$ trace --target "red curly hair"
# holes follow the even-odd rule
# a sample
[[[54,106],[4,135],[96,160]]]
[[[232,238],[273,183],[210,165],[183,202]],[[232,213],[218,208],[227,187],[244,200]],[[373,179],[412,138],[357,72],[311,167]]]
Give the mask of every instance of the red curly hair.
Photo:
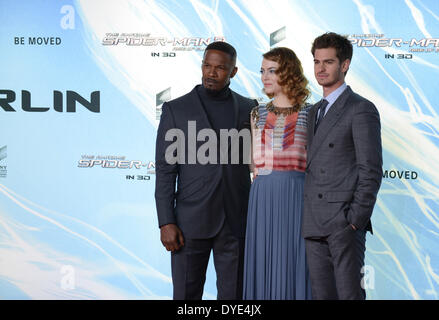
[[[271,61],[277,62],[279,66],[275,72],[279,78],[278,82],[284,92],[294,107],[297,107],[297,110],[300,110],[309,96],[310,92],[307,87],[308,85],[308,81],[304,75],[301,63],[292,49],[284,47],[277,47],[262,55],[264,58]],[[267,94],[268,98],[273,98],[273,95]]]

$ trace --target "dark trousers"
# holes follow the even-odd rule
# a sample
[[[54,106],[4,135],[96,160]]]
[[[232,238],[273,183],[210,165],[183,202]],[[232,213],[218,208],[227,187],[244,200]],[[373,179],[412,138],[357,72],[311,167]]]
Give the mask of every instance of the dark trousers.
[[[310,276],[312,293],[313,299],[320,300],[364,300],[366,297],[365,291],[361,284],[362,276],[362,269],[364,265],[366,231],[362,230],[354,231],[350,225],[343,229],[334,233],[327,237],[318,239],[305,239],[306,253]]]
[[[214,238],[206,239],[185,239],[185,245],[177,252],[171,254],[171,261],[173,285],[173,296],[174,300],[201,300],[206,276],[206,272],[210,255],[212,250],[217,279],[218,300],[233,300],[242,299],[243,265],[244,250],[245,240],[234,237],[226,221],[221,230]]]

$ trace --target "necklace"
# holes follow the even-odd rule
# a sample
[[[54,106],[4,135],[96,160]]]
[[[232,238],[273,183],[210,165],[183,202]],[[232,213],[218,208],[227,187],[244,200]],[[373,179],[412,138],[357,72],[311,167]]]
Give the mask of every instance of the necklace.
[[[277,116],[279,115],[288,116],[296,112],[297,112],[297,107],[291,107],[283,108],[275,106],[272,101],[271,101],[266,104],[266,110],[273,113]]]

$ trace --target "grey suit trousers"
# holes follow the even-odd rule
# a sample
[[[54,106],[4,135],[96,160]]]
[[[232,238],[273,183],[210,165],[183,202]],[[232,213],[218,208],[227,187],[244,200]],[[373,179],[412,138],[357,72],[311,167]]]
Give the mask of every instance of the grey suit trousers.
[[[344,228],[334,233],[327,237],[312,239],[305,239],[306,251],[309,269],[313,299],[318,300],[365,300],[366,294],[361,284],[362,276],[362,269],[364,265],[366,234],[366,230],[355,230],[349,225]]]

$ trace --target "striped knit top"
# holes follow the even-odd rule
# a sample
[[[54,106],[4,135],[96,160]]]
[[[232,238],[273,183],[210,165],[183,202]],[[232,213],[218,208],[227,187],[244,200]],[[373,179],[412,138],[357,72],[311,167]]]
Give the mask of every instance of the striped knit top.
[[[253,160],[255,167],[261,170],[291,171],[292,170],[304,172],[306,167],[307,121],[307,114],[311,105],[306,106],[298,112],[291,113],[286,115],[282,114],[276,114],[267,110],[267,104],[261,104],[252,110],[251,115],[254,125],[252,128],[253,132]]]

